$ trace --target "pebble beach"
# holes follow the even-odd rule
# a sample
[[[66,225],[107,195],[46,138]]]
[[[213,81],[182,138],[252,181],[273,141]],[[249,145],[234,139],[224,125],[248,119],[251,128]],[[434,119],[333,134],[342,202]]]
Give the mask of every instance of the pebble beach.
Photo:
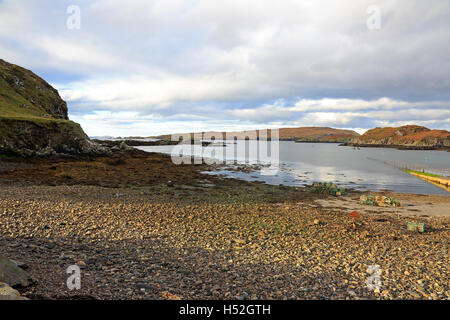
[[[398,215],[390,212],[364,211],[356,222],[349,218],[349,211],[342,203],[338,206],[322,205],[337,198],[329,195],[311,193],[307,189],[248,182],[202,174],[206,165],[174,166],[167,155],[139,153],[106,158],[78,159],[46,159],[27,162],[12,159],[0,161],[0,255],[21,262],[36,283],[20,290],[21,295],[34,299],[277,299],[450,299],[448,244],[450,237],[450,218],[445,215],[421,215],[413,219],[426,225],[426,233],[409,232],[406,227],[413,215]],[[68,291],[66,268],[77,264],[82,270],[81,290]],[[368,286],[374,265],[379,269],[380,285],[375,288]],[[347,202],[357,201],[360,193],[350,191]],[[434,196],[433,201],[450,204],[446,196]]]

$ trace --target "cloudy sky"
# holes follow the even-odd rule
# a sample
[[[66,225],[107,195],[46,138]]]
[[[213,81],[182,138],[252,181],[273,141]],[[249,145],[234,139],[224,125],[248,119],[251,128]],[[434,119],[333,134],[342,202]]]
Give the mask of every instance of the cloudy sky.
[[[0,0],[0,58],[30,69],[55,86],[68,103],[70,118],[80,123],[90,136],[111,136],[148,135],[213,129],[222,130],[302,126],[327,126],[360,130],[380,126],[395,126],[412,123],[450,130],[450,1],[446,0],[269,0],[91,0]]]

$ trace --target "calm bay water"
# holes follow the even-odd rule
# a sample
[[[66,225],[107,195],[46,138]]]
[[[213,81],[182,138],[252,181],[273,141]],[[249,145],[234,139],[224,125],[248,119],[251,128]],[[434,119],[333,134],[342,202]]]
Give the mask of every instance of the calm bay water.
[[[386,163],[394,162],[420,166],[450,169],[450,153],[443,151],[429,151],[399,150],[388,148],[362,148],[358,150],[350,147],[341,147],[337,144],[321,143],[297,143],[290,141],[280,141],[280,169],[276,175],[262,175],[260,171],[256,170],[250,173],[234,172],[224,169],[212,174],[221,174],[250,181],[263,181],[270,184],[282,184],[292,186],[301,186],[315,182],[331,181],[345,187],[349,187],[360,190],[389,190],[397,192],[402,192],[422,194],[435,194],[450,195],[447,191],[408,174]],[[208,156],[220,159],[230,159],[230,155],[234,155],[234,145],[228,143],[226,147],[207,147],[216,152],[208,152]],[[150,152],[171,153],[173,146],[147,146],[138,148]],[[190,153],[199,157],[202,151],[197,150]],[[245,161],[245,156],[238,156],[236,160]]]

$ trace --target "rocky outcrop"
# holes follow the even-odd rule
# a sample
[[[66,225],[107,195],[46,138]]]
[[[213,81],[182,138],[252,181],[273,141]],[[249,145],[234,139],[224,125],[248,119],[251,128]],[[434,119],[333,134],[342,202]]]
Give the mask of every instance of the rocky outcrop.
[[[34,121],[11,119],[4,119],[0,118],[0,153],[17,155],[25,157],[36,156],[45,157],[60,154],[81,155],[85,154],[90,155],[109,153],[108,149],[90,140],[78,124],[71,121]]]
[[[60,154],[80,155],[81,154],[92,155],[109,153],[109,150],[91,141],[83,131],[80,125],[69,120],[66,102],[62,100],[57,91],[42,79],[30,71],[15,65],[6,62],[0,59],[0,153],[17,155],[25,157],[36,156],[49,156]]]
[[[20,268],[26,265],[7,258],[0,257],[0,300],[28,300],[28,298],[21,296],[19,292],[15,289],[25,288],[35,283],[35,282],[26,271]]]
[[[22,269],[14,262],[8,258],[0,257],[0,283],[5,283],[14,288],[24,288],[33,285],[34,281],[27,272]]]
[[[393,128],[394,127],[377,128],[369,130],[367,132],[360,136],[351,140],[349,144],[356,146],[390,146],[414,149],[437,149],[441,148],[445,149],[450,148],[450,132],[445,130],[431,130],[425,127],[414,125],[405,126]]]

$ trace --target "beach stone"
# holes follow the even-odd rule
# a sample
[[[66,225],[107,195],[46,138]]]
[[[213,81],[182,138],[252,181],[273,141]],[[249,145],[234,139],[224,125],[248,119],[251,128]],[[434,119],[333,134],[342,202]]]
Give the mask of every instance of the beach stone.
[[[27,287],[34,283],[32,279],[27,272],[20,268],[13,262],[9,259],[0,256],[0,282],[7,283],[13,288]]]
[[[120,144],[119,148],[121,149],[119,150],[125,151],[129,151],[133,149],[133,148],[127,145],[125,141],[122,141]]]
[[[88,265],[83,261],[81,260],[76,263],[80,268],[84,268]]]
[[[0,282],[0,300],[30,300],[26,298],[19,295],[21,294],[16,290],[10,287],[8,284]]]
[[[10,259],[11,263],[12,262],[18,267],[24,270],[27,270],[29,268],[28,265],[20,261],[15,261],[17,260]]]
[[[18,291],[12,288],[7,284],[5,283],[1,283],[0,281],[0,296],[7,296],[14,295],[19,296],[20,294]]]
[[[159,294],[160,297],[166,300],[170,300],[174,301],[177,300],[181,300],[181,297],[178,296],[167,291],[164,291]]]
[[[31,300],[27,298],[22,296],[4,296],[0,295],[0,301],[12,301],[27,300]]]

